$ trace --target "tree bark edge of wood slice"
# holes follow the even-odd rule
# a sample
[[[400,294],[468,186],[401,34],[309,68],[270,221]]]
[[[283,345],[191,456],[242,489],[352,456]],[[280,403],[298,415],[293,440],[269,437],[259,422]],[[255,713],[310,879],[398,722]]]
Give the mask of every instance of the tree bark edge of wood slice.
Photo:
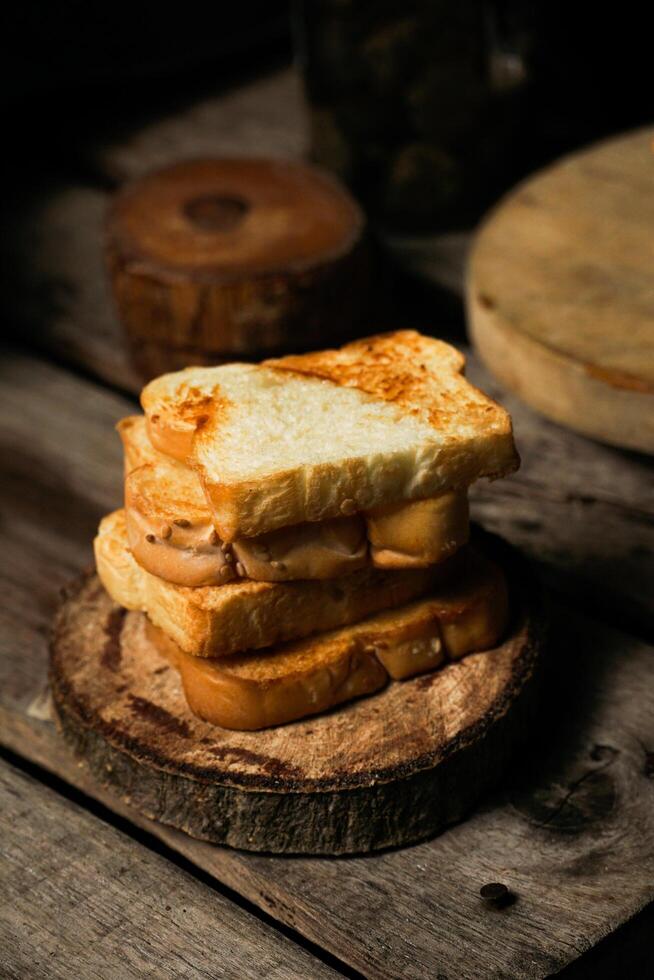
[[[332,345],[353,335],[364,319],[370,298],[370,253],[366,242],[364,215],[349,193],[327,174],[303,164],[270,160],[192,160],[156,171],[127,185],[118,192],[108,211],[106,226],[106,260],[119,317],[123,324],[135,365],[143,377],[151,377],[170,353],[170,371],[187,350],[197,350],[200,362],[240,357],[252,359],[275,353]]]
[[[189,712],[176,673],[146,641],[142,613],[126,613],[110,600],[96,576],[89,573],[72,586],[57,615],[52,637],[50,678],[56,714],[65,739],[98,780],[147,817],[175,827],[196,838],[249,851],[300,854],[355,854],[410,844],[429,838],[466,816],[485,791],[498,781],[517,747],[528,738],[537,701],[546,622],[540,591],[523,561],[505,546],[515,611],[508,637],[493,652],[471,655],[436,672],[390,685],[378,694],[293,724],[258,732],[232,732],[203,723]],[[442,725],[434,712],[444,706]],[[448,722],[459,729],[445,732]]]

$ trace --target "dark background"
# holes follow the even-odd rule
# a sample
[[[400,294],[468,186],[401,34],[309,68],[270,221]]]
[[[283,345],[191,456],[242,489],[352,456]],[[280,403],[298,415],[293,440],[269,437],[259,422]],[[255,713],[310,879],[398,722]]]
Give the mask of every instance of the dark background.
[[[3,14],[0,100],[4,109],[6,201],[3,208],[2,247],[4,323],[20,334],[25,326],[17,321],[13,293],[30,280],[24,231],[37,202],[58,182],[71,182],[111,191],[118,183],[97,161],[96,146],[133,134],[148,123],[295,60],[303,70],[310,107],[312,156],[345,179],[370,213],[373,229],[416,235],[471,228],[494,200],[524,175],[565,152],[595,139],[651,120],[653,88],[651,35],[645,5],[461,0],[295,0],[244,0],[240,3],[166,5],[152,2],[74,3],[22,3]],[[495,64],[517,70],[515,84],[493,78]]]
[[[451,42],[457,31],[476,44],[483,59],[496,49],[520,53],[526,77],[521,85],[521,105],[510,115],[516,128],[504,127],[500,138],[510,149],[507,175],[513,176],[588,140],[651,120],[653,92],[651,33],[646,5],[547,2],[438,0],[308,0],[292,4],[278,0],[244,0],[240,3],[169,5],[151,2],[92,4],[76,1],[65,3],[24,3],[7,7],[3,15],[0,99],[5,113],[5,164],[20,184],[36,174],[63,167],[85,168],[84,147],[103,133],[132,129],[144,120],[292,59],[294,43],[302,64],[308,67],[313,101],[328,101],[338,87],[335,68],[320,62],[320,53],[331,48],[332,60],[348,63],[354,86],[367,86],[357,50],[399,22],[415,19],[428,40],[400,75],[408,88],[416,62],[427,57],[432,65],[462,58]],[[449,105],[466,104],[465,86],[452,85],[441,95]],[[480,145],[473,112],[468,113],[471,139]],[[384,49],[376,53],[377,63],[383,63]],[[390,130],[392,121],[387,113],[384,122]]]

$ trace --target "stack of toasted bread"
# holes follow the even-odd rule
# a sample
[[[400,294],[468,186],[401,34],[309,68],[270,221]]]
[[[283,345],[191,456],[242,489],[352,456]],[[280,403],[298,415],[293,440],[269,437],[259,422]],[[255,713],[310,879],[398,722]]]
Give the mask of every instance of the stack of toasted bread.
[[[285,723],[380,689],[383,685],[440,667],[446,660],[493,647],[501,638],[508,616],[507,588],[501,568],[469,542],[467,487],[481,477],[497,478],[518,467],[508,413],[463,379],[463,357],[452,347],[409,330],[360,340],[339,349],[249,364],[188,369],[153,380],[142,392],[143,415],[126,418],[118,426],[125,450],[125,507],[103,519],[94,545],[98,570],[106,589],[120,605],[146,613],[153,640],[178,669],[190,710],[208,721],[228,728],[255,729]]]

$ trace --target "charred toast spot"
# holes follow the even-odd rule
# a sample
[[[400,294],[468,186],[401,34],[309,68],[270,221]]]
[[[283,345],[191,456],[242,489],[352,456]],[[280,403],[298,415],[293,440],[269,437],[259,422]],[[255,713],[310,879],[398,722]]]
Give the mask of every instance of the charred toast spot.
[[[178,402],[176,406],[171,406],[171,410],[176,410],[181,420],[190,424],[197,426],[201,419],[207,420],[212,409],[214,394],[210,395],[202,392],[200,389],[188,389],[185,396]]]
[[[187,397],[179,407],[180,417],[182,421],[199,432],[210,427],[214,428],[218,423],[224,423],[228,415],[232,404],[229,398],[220,392],[220,387],[216,384],[211,395],[202,394],[198,392]]]
[[[175,717],[162,707],[146,699],[130,693],[129,698],[130,708],[133,713],[144,720],[152,723],[166,732],[172,733],[188,739],[191,734],[189,727],[186,722]]]
[[[112,609],[108,617],[104,629],[106,637],[100,657],[101,665],[115,673],[120,668],[122,655],[121,646],[121,635],[126,615],[126,610],[121,607]]]
[[[187,408],[194,410],[196,407],[207,406],[212,402],[213,395],[202,391],[201,389],[195,387],[187,388],[187,394],[180,406],[181,409]]]
[[[166,397],[159,398],[152,407],[157,409],[152,413],[145,410],[151,424],[161,423],[163,430],[169,427],[192,431],[204,427],[217,415],[224,417],[230,406],[229,399],[221,394],[219,385],[215,385],[210,393],[197,387],[189,387],[183,386],[179,391],[177,399]]]
[[[375,398],[399,406],[404,412],[426,420],[436,429],[446,426],[464,410],[468,420],[478,418],[490,425],[501,424],[506,414],[495,403],[464,380],[465,357],[446,344],[439,349],[442,373],[434,375],[426,362],[429,355],[425,339],[414,331],[406,330],[377,336],[349,344],[342,348],[286,357],[263,363],[268,367],[332,382],[342,387],[354,388]],[[439,344],[437,340],[428,340],[427,345]]]

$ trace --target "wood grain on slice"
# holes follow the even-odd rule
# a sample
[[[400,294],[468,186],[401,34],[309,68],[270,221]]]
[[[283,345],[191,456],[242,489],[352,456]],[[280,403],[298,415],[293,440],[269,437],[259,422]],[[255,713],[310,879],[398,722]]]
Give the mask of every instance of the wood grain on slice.
[[[194,877],[94,816],[6,764],[0,762],[0,888],[3,898],[0,914],[0,942],[3,978],[39,980],[74,977],[114,977],[129,980],[146,976],[169,976],[187,980],[211,976],[251,978],[337,977],[337,973]]]
[[[591,441],[542,417],[506,390],[474,356],[469,358],[468,379],[502,403],[512,416],[516,441],[522,460],[520,470],[506,479],[492,482],[480,481],[471,488],[470,503],[472,518],[489,530],[503,536],[537,561],[545,582],[562,597],[573,598],[587,610],[650,640],[654,639],[654,595],[651,586],[651,570],[654,553],[654,496],[651,489],[654,476],[651,459]]]
[[[654,447],[654,282],[651,274],[654,225],[654,130],[646,129],[601,144],[563,159],[519,186],[493,211],[481,229],[472,254],[467,283],[468,312],[472,338],[484,360],[501,381],[544,414],[580,432],[615,445],[652,453]]]
[[[178,675],[154,645],[142,614],[125,613],[108,598],[96,576],[85,580],[62,607],[53,636],[51,681],[55,704],[66,736],[99,778],[130,797],[136,807],[195,836],[247,849],[277,852],[346,853],[398,845],[426,837],[464,815],[483,790],[499,777],[517,741],[524,736],[535,694],[534,676],[541,642],[539,617],[522,608],[505,643],[492,651],[477,654],[412,681],[392,683],[380,693],[304,721],[259,732],[228,731],[199,720],[188,709]]]
[[[254,356],[273,351],[321,346],[347,335],[359,325],[367,303],[368,264],[362,211],[348,193],[328,175],[299,163],[254,159],[188,161],[168,167],[126,185],[113,200],[107,220],[107,260],[118,311],[138,367],[147,377],[164,370],[236,356]]]

